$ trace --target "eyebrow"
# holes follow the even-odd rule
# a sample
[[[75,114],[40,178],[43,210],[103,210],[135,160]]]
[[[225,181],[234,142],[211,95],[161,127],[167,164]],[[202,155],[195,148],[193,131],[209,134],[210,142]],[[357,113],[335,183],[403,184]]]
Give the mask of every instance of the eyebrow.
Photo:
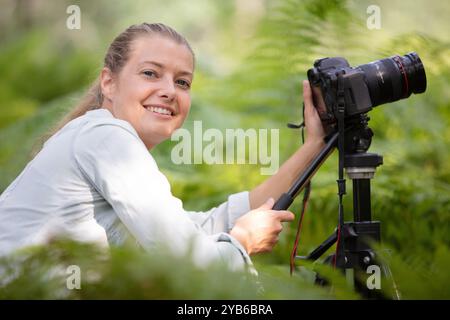
[[[162,69],[165,67],[164,65],[158,62],[147,60],[139,64],[139,66],[146,64],[152,64]],[[182,75],[193,76],[193,73],[188,71],[179,71],[181,72],[177,72]]]

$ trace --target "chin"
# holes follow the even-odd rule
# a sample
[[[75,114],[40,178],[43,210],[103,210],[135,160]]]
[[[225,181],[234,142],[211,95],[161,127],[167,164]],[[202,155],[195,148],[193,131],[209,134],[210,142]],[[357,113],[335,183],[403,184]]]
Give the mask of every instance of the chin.
[[[171,137],[171,132],[170,134],[166,133],[162,134],[161,132],[157,133],[153,133],[155,132],[149,134],[146,136],[152,137],[149,139],[145,139],[144,143],[148,146],[148,145],[155,146],[163,142]]]

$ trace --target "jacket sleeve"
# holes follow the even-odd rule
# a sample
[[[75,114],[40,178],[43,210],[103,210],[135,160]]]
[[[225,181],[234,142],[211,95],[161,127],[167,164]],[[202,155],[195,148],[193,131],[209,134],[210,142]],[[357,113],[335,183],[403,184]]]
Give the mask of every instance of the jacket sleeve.
[[[233,271],[249,267],[254,270],[250,258],[240,243],[226,232],[208,234],[202,227],[190,218],[182,206],[182,202],[171,194],[170,186],[166,178],[159,170],[154,160],[132,127],[118,124],[99,124],[82,128],[75,138],[73,146],[73,153],[75,162],[82,174],[113,208],[120,219],[142,247],[150,249],[162,246],[171,250],[176,254],[185,254],[191,250],[194,262],[202,266],[219,259],[223,260]],[[230,203],[225,206],[230,207]]]
[[[217,207],[213,208],[208,211],[204,212],[186,211],[191,219],[199,225],[209,234],[224,232],[228,233],[233,227],[237,219],[244,214],[250,211],[249,196],[248,190],[239,193],[233,194],[228,197],[228,200]]]

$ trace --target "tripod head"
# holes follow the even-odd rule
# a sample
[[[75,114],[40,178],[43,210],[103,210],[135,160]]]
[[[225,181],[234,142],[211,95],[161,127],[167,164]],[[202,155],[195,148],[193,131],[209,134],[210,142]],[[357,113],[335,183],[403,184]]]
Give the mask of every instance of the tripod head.
[[[365,153],[369,148],[371,144],[373,135],[373,131],[368,126],[368,122],[370,119],[367,114],[361,114],[354,117],[345,120],[344,137],[344,146],[345,146],[344,150],[339,150],[339,152],[344,152],[345,155],[357,153]],[[337,127],[335,131],[340,131]]]

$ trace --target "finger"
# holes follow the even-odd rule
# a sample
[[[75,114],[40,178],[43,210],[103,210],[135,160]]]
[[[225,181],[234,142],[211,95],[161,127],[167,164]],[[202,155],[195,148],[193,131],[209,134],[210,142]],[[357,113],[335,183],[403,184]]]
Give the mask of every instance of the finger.
[[[271,247],[273,248],[273,246],[275,246],[279,241],[279,237],[277,236],[275,237],[273,237],[270,242]]]
[[[303,98],[305,106],[305,112],[309,112],[308,113],[314,108],[313,102],[312,91],[310,86],[309,81],[305,80],[303,82]]]
[[[269,250],[265,252],[269,252],[272,251],[274,247],[279,241],[279,237],[278,236],[274,236],[272,237],[267,239],[264,247]]]
[[[273,247],[274,246],[268,245],[262,248],[262,249],[257,252],[261,253],[268,253],[272,251]]]
[[[271,232],[270,230],[270,235],[273,237],[277,237],[279,233],[283,230],[283,226],[281,222],[277,222],[276,225],[273,226]]]
[[[305,116],[305,123],[306,127],[310,126],[314,126],[321,122],[318,112],[315,106],[314,105],[312,96],[313,96],[311,87],[308,80],[303,82],[304,86],[304,90]]]
[[[295,215],[292,212],[288,211],[274,211],[277,217],[281,222],[285,222],[292,221],[295,219]]]

